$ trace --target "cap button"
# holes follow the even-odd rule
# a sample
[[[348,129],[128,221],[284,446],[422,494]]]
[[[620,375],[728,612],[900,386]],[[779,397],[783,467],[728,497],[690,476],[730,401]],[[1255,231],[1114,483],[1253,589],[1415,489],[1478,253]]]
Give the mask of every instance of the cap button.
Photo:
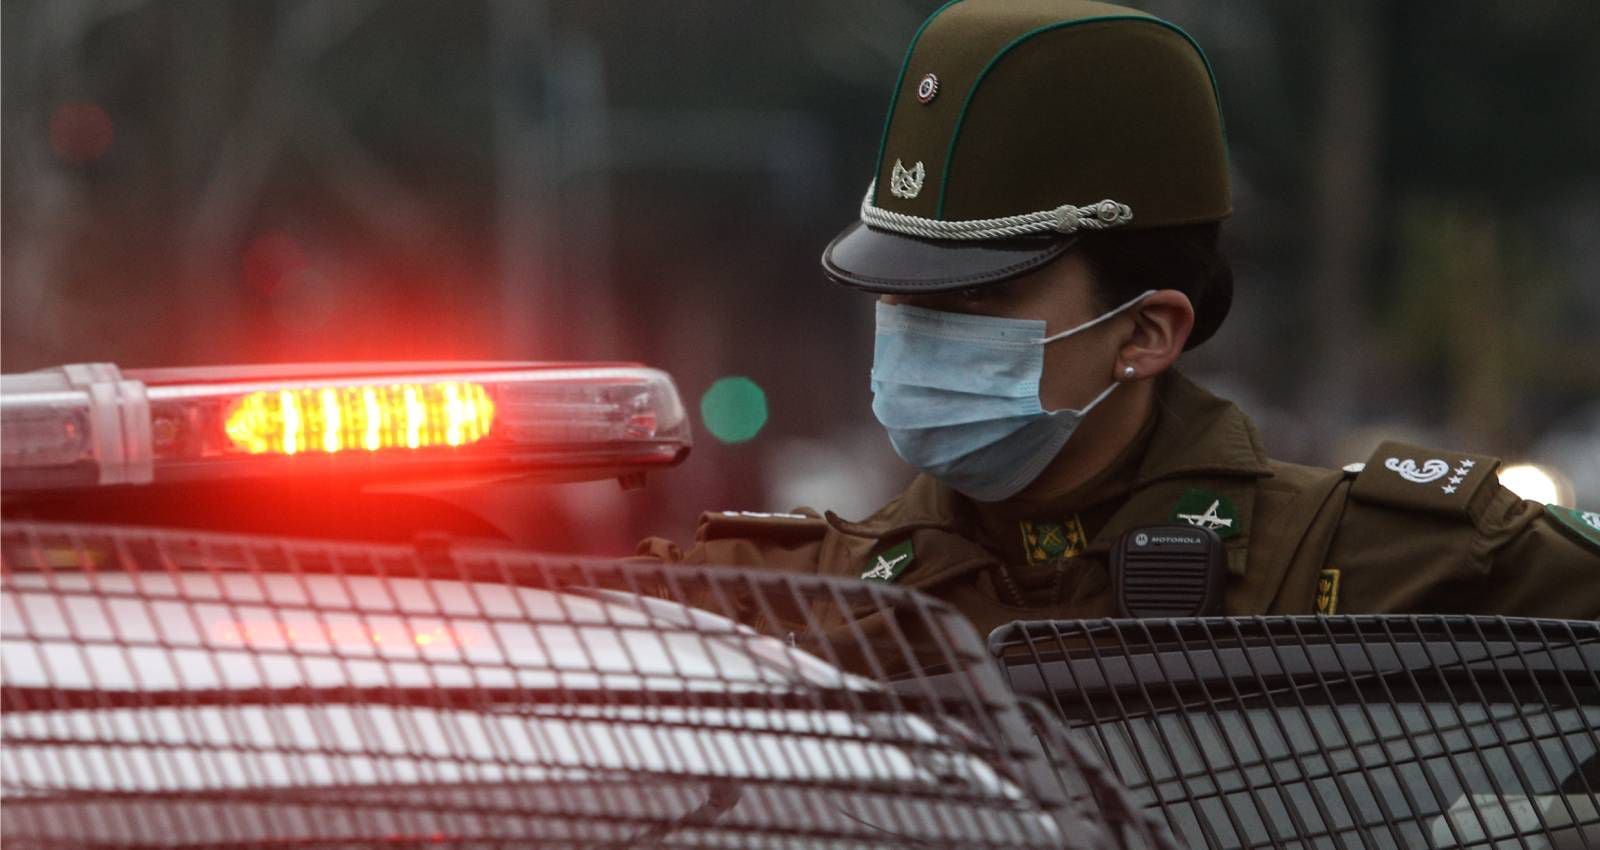
[[[1119,206],[1116,202],[1109,200],[1104,200],[1097,205],[1097,217],[1102,221],[1108,223],[1115,223],[1119,217],[1120,211]]]

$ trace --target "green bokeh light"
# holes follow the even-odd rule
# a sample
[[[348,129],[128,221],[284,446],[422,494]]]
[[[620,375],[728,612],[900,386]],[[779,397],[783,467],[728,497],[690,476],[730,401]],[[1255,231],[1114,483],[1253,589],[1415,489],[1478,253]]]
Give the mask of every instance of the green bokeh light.
[[[730,376],[717,379],[701,398],[700,409],[703,424],[713,437],[722,442],[731,444],[745,442],[756,436],[768,420],[768,411],[765,393],[754,381],[742,376]]]

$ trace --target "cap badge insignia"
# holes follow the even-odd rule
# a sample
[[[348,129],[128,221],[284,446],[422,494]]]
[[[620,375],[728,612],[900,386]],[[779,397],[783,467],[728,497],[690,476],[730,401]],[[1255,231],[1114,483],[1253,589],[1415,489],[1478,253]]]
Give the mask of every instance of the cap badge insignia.
[[[919,195],[925,181],[925,168],[923,162],[919,161],[910,169],[906,169],[898,158],[894,164],[891,176],[890,187],[892,194],[898,198],[913,199]]]
[[[939,79],[934,73],[928,73],[922,77],[918,84],[916,92],[919,101],[925,105],[931,102],[937,95],[939,91]]]

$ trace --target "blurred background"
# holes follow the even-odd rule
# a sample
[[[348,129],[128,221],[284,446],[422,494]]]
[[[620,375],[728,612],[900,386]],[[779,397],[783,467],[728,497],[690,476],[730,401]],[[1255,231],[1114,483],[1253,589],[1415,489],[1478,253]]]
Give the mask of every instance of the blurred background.
[[[646,533],[686,540],[701,509],[783,510],[802,504],[862,517],[910,480],[869,411],[870,302],[823,281],[816,262],[823,244],[853,218],[869,177],[889,93],[910,35],[940,0],[683,0],[671,3],[525,0],[277,2],[210,0],[5,0],[0,28],[1,139],[0,356],[7,373],[72,362],[111,361],[129,367],[367,359],[636,360],[671,371],[695,415],[696,449],[686,464],[627,492],[612,481],[498,494],[493,510],[532,529],[536,544],[583,552],[624,553]],[[1540,463],[1568,477],[1579,505],[1600,506],[1600,4],[1583,0],[1347,0],[1338,4],[1263,0],[1134,0],[1188,30],[1206,49],[1217,75],[1232,148],[1236,212],[1224,231],[1238,278],[1235,310],[1216,338],[1186,358],[1186,371],[1254,416],[1275,457],[1332,466],[1363,460],[1384,436]]]

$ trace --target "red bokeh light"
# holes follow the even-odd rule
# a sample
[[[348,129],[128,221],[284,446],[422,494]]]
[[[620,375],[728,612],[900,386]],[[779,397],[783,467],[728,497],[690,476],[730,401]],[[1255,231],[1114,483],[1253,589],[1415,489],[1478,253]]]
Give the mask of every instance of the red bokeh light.
[[[241,273],[246,286],[260,294],[270,296],[286,288],[309,266],[309,259],[300,244],[290,235],[280,232],[269,232],[258,235],[247,244],[241,260]]]
[[[76,165],[92,163],[105,155],[114,142],[115,132],[112,120],[103,108],[92,102],[68,102],[58,106],[49,120],[49,134],[51,149],[63,161]]]

